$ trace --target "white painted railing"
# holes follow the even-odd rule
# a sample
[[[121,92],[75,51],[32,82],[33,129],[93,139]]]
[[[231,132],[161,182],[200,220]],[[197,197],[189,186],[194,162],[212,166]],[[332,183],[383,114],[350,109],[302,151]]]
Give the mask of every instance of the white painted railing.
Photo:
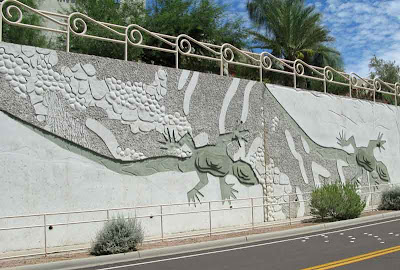
[[[232,200],[236,205],[234,206],[230,203],[225,203],[222,208],[215,205],[221,205],[223,201],[211,201],[199,203],[202,207],[193,207],[186,208],[186,211],[171,211],[171,208],[176,209],[180,206],[188,206],[188,203],[180,203],[119,208],[101,209],[81,211],[60,212],[0,217],[0,222],[9,226],[0,227],[0,233],[4,232],[9,233],[31,229],[42,230],[42,247],[33,253],[28,250],[19,255],[0,254],[0,260],[42,255],[46,256],[53,253],[67,252],[83,250],[87,250],[88,248],[75,247],[63,249],[63,247],[56,249],[50,248],[48,243],[52,241],[51,237],[55,237],[51,232],[56,231],[69,226],[85,226],[89,224],[95,225],[97,224],[102,225],[106,222],[114,218],[116,214],[123,212],[135,213],[130,217],[134,217],[141,222],[152,222],[159,226],[159,237],[145,239],[145,242],[162,241],[203,236],[209,236],[234,232],[246,231],[280,225],[298,223],[302,221],[305,217],[297,217],[297,213],[293,213],[293,208],[302,203],[309,209],[309,205],[311,198],[311,192],[306,192],[301,194],[305,200],[297,200],[299,194],[293,193],[280,196],[269,196],[278,198],[287,197],[287,201],[276,203],[266,203],[266,197],[258,197]],[[166,230],[165,219],[172,217],[177,217],[194,214],[202,218],[207,217],[208,228],[190,231],[183,234],[172,233]],[[377,209],[380,202],[380,196],[382,192],[397,185],[391,184],[385,184],[381,185],[359,186],[360,195],[368,204],[365,209],[365,212]],[[238,210],[242,210],[246,211],[249,218],[248,223],[233,226],[219,227],[215,226],[215,220],[228,213],[234,214]],[[277,221],[257,220],[255,213],[261,208],[264,216],[268,216],[268,211],[274,211],[273,206],[280,206],[285,208],[286,219]],[[81,214],[88,216],[97,216],[90,220],[76,220],[64,222],[50,220],[54,217],[78,215]],[[29,218],[34,218],[40,222],[33,224],[18,226],[12,224],[18,224],[18,220],[26,219]],[[24,240],[27,236],[26,233],[19,234]],[[306,216],[309,216],[309,212],[306,212]],[[102,215],[104,218],[97,218]],[[174,220],[175,224],[179,220]],[[241,215],[245,214],[241,211]]]
[[[70,51],[71,35],[125,45],[124,58],[128,59],[128,50],[129,46],[159,51],[175,55],[175,65],[178,69],[180,56],[193,57],[216,62],[220,69],[220,75],[229,75],[229,66],[242,66],[258,70],[260,80],[262,83],[266,72],[274,72],[293,76],[293,87],[298,88],[298,77],[322,82],[324,93],[328,93],[328,85],[335,85],[348,87],[348,96],[352,96],[362,90],[362,95],[367,96],[375,101],[377,93],[393,96],[396,106],[400,90],[400,83],[395,84],[384,82],[377,78],[373,80],[360,77],[356,74],[339,71],[327,66],[323,68],[310,65],[301,60],[291,61],[276,57],[268,52],[255,53],[239,49],[230,44],[216,45],[198,41],[183,33],[177,37],[153,32],[135,24],[124,26],[102,22],[93,19],[84,14],[75,12],[69,15],[60,14],[34,9],[16,0],[3,0],[1,4],[0,23],[0,41],[2,41],[2,26],[4,22],[11,25],[58,33],[66,36],[66,52]],[[22,23],[23,15],[21,8],[26,11],[41,16],[47,25],[52,22],[52,26],[30,25]],[[88,34],[88,22],[91,27],[101,28],[114,37],[101,37]],[[164,47],[145,44],[143,35],[160,40]],[[209,55],[202,55],[197,48],[201,48]]]

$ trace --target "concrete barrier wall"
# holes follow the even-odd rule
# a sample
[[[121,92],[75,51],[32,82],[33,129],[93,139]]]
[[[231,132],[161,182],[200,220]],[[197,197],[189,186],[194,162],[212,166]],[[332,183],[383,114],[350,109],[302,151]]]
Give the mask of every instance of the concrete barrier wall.
[[[265,168],[263,158],[257,162],[249,160],[263,144],[262,98],[264,85],[248,81],[142,64],[1,43],[0,48],[0,150],[1,174],[0,216],[21,215],[179,203],[185,205],[164,208],[165,213],[197,210],[192,202],[223,200],[238,198],[262,197],[263,170],[259,173],[255,168]],[[54,226],[49,236],[49,246],[69,245],[89,242],[99,226],[84,225]],[[165,235],[209,228],[208,213],[172,216],[165,218]],[[251,209],[242,209],[216,215],[212,227],[218,228],[241,224],[251,224]],[[4,231],[0,233],[1,251],[24,249],[27,238]],[[46,221],[49,225],[68,221],[104,219],[104,212],[88,215],[55,215]],[[160,236],[160,217],[140,219],[148,237]],[[146,208],[138,216],[159,215],[160,209]],[[263,222],[264,210],[258,207],[254,214],[254,221]],[[29,248],[41,247],[43,238],[36,235]],[[213,209],[227,208],[228,203],[213,203]],[[233,209],[244,203],[232,202]],[[20,221],[27,224],[31,221]]]
[[[398,107],[264,84],[257,82],[143,64],[41,49],[4,43],[0,43],[0,217],[41,213],[50,213],[180,203],[184,204],[162,208],[164,214],[207,209],[208,205],[197,202],[217,200],[211,204],[212,210],[227,209],[212,213],[213,229],[284,219],[308,215],[309,209],[305,201],[314,187],[336,181],[353,181],[365,186],[399,181],[395,164],[399,161]],[[88,244],[103,222],[76,225],[55,225],[48,233],[48,247]],[[17,232],[0,231],[0,252],[43,247],[44,229],[36,228]],[[209,229],[208,213],[166,216],[163,221],[163,234],[168,235]],[[147,238],[161,236],[160,207],[149,207],[131,211],[110,211],[108,215],[140,216]],[[46,224],[69,223],[107,219],[107,212],[101,211],[88,214],[58,214],[47,217]],[[36,218],[0,219],[0,228],[44,223],[40,216]],[[268,203],[284,203],[280,205],[256,208],[254,212],[239,207],[249,206],[250,201],[232,201],[232,210],[225,200],[237,198],[242,199],[267,196],[264,201],[257,200],[257,205]]]
[[[268,159],[266,183],[270,183],[270,193],[277,197],[268,198],[270,202],[283,201],[282,196],[288,189],[302,194],[300,200],[310,198],[309,194],[314,187],[333,182],[351,182],[363,187],[358,190],[362,193],[379,190],[383,184],[392,183],[399,183],[399,172],[396,165],[400,160],[399,127],[399,108],[395,106],[314,92],[310,91],[297,91],[291,88],[272,85],[266,85],[268,89],[265,93],[265,126],[266,134],[265,139]],[[287,214],[287,208],[280,212],[280,207],[276,207],[275,211],[271,211],[272,218],[284,218]],[[299,204],[297,212],[300,216],[309,212],[308,206]],[[363,196],[369,206],[371,196]]]

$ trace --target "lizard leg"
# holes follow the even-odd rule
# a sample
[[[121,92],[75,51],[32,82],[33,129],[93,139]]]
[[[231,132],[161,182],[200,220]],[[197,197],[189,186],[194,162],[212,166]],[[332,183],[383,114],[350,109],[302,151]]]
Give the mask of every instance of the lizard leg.
[[[200,202],[199,194],[202,198],[203,197],[205,196],[200,192],[200,188],[201,189],[208,184],[209,180],[208,179],[207,173],[203,173],[197,172],[198,176],[200,180],[196,186],[191,190],[187,193],[188,200],[189,204],[189,206],[192,201],[195,207],[196,205],[196,201]]]
[[[361,185],[362,180],[363,176],[363,169],[360,167],[359,166],[356,174],[352,179],[353,182],[354,180],[354,183],[357,187]]]
[[[234,184],[227,184],[225,180],[226,177],[220,177],[219,179],[220,183],[221,197],[224,204],[225,200],[228,200],[228,203],[231,204],[231,203],[230,199],[233,198],[233,199],[237,199],[236,195],[233,193],[238,193],[238,191],[237,190],[233,188]]]

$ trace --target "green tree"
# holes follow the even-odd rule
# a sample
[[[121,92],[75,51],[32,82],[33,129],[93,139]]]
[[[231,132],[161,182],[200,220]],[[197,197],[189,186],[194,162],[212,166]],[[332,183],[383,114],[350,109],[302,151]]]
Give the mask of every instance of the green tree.
[[[41,47],[48,47],[48,42],[44,33],[39,30],[35,30],[27,28],[11,25],[3,21],[3,41],[6,42],[24,45],[34,46]],[[22,23],[30,25],[34,25],[39,26],[42,24],[42,18],[38,15],[20,6],[23,16]],[[33,8],[38,9],[38,0],[21,0],[19,1]],[[11,13],[12,17],[7,19],[15,22],[18,18],[18,13],[15,9],[11,9]],[[2,8],[4,13],[9,5],[13,4],[19,6],[14,3],[7,4]]]
[[[326,28],[322,24],[322,14],[315,11],[315,6],[306,6],[303,0],[248,0],[247,7],[250,19],[257,30],[252,30],[248,32],[253,36],[253,47],[256,48],[271,50],[273,55],[292,61],[300,59],[310,64],[321,66],[329,65],[335,68],[342,66],[340,53],[329,45],[334,39]]]
[[[175,36],[186,34],[199,41],[217,44],[230,43],[240,48],[245,48],[247,35],[243,25],[243,19],[229,17],[226,6],[217,5],[213,0],[154,0],[146,11],[140,1],[134,0],[123,0],[120,5],[114,0],[76,0],[76,4],[69,10],[64,11],[68,13],[77,12],[85,14],[97,21],[121,25],[137,24],[153,32]],[[70,49],[73,52],[123,59],[124,55],[124,44],[115,44],[110,42],[84,38],[72,33]],[[175,67],[175,54],[129,46],[129,60],[139,60],[149,63]],[[194,58],[181,56],[179,60],[181,68],[211,72],[217,72],[220,68],[214,63]],[[101,37],[121,39],[118,35],[86,20],[87,24],[87,34]],[[142,31],[143,39],[143,44],[160,48],[170,49],[174,48]],[[211,55],[207,50],[192,44],[196,54],[209,56]],[[78,33],[83,31],[84,25],[78,22]],[[61,37],[60,48],[65,42],[65,37]]]
[[[119,3],[114,0],[76,0],[75,5],[71,5],[71,9],[61,11],[68,14],[75,12],[79,12],[88,16],[96,21],[125,26],[132,24],[136,24],[143,25],[145,20],[145,10],[142,2],[134,0],[125,0]],[[125,44],[119,44],[107,41],[103,41],[81,37],[79,35],[71,34],[70,51],[73,52],[107,57],[120,59],[124,59],[125,48]],[[94,36],[121,40],[123,41],[124,37],[114,33],[94,23],[84,19],[87,24],[87,30],[86,34]],[[142,53],[141,49],[129,46],[128,60],[137,60]],[[60,47],[64,46],[66,36],[61,36],[59,42]],[[83,28],[83,24],[78,22],[78,33],[82,32]],[[79,16],[73,16],[71,23],[77,18],[83,18]],[[114,29],[123,34],[124,30],[115,28]]]
[[[370,73],[370,78],[373,79],[378,78],[383,81],[389,83],[396,84],[394,83],[400,82],[400,66],[394,61],[387,61],[377,58],[375,54],[370,60],[369,67],[372,71]],[[377,94],[377,98],[383,98],[387,102],[394,105],[395,101],[394,96],[390,95],[381,94]],[[382,91],[391,91],[383,85],[382,86]]]
[[[384,81],[390,83],[395,83],[400,82],[400,66],[397,65],[395,61],[386,61],[382,59],[380,59],[375,56],[374,56],[370,59],[369,68],[373,70],[370,73],[371,80],[372,79],[378,78]]]
[[[250,31],[250,34],[254,37],[255,47],[272,50],[272,54],[293,61],[297,59],[311,60],[317,53],[326,58],[321,62],[326,62],[332,58],[332,54],[340,55],[337,51],[326,44],[335,41],[333,37],[329,35],[329,30],[322,25],[322,15],[315,11],[315,6],[306,6],[303,0],[248,0],[247,6],[250,19],[258,29],[265,30],[265,34],[258,31]]]
[[[186,34],[198,41],[221,45],[225,43],[229,43],[239,48],[244,48],[247,44],[247,34],[245,30],[243,20],[240,18],[232,16],[228,13],[226,5],[217,5],[214,0],[154,0],[150,7],[146,25],[146,28],[154,32],[177,36],[181,34]],[[210,63],[200,59],[189,57],[180,57],[180,67],[195,70],[214,72],[218,72],[219,69],[215,62]],[[146,51],[145,56],[146,62],[152,62],[166,66],[175,66],[175,55],[153,51]],[[195,50],[196,54],[209,56],[213,55],[200,47],[192,43],[192,48]],[[154,46],[169,48],[171,47],[155,39],[151,39],[147,42]]]

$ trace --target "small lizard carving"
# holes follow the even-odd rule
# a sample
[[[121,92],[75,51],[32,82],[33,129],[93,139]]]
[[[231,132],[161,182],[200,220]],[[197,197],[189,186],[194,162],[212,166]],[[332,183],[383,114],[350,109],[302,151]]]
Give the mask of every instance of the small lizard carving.
[[[379,132],[378,137],[376,140],[370,140],[367,147],[357,147],[354,136],[352,136],[347,140],[344,131],[342,131],[337,139],[340,146],[345,147],[350,145],[354,148],[354,153],[349,154],[347,160],[354,164],[355,162],[361,169],[364,169],[371,174],[371,176],[375,179],[379,178],[383,181],[389,182],[390,180],[389,174],[386,165],[381,161],[377,161],[373,153],[375,148],[378,148],[381,152],[381,149],[385,149],[383,145],[387,142],[382,140],[383,134]],[[360,176],[360,172],[355,178],[357,179],[358,176]]]

